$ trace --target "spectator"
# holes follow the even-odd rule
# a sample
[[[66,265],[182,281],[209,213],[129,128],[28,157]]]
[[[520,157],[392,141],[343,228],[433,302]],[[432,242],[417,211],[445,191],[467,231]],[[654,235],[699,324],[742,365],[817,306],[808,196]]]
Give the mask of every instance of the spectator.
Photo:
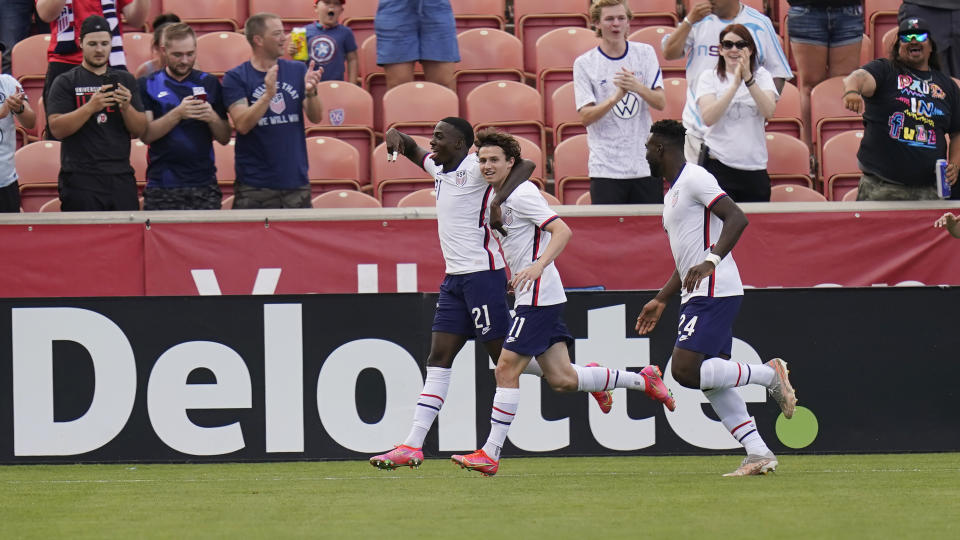
[[[920,18],[929,22],[930,36],[940,45],[939,52],[939,62],[942,67],[941,71],[950,77],[960,77],[960,0],[903,0],[898,13],[898,21],[902,23],[906,18]]]
[[[955,238],[960,238],[960,217],[948,212],[946,213],[937,220],[934,225],[935,228],[944,228]]]
[[[11,73],[11,52],[14,45],[28,36],[34,11],[34,0],[5,0],[0,11],[0,52],[2,52],[2,73]]]
[[[22,126],[28,129],[32,129],[35,121],[35,114],[29,104],[27,97],[19,83],[12,76],[5,74],[0,74],[0,212],[20,212],[20,202],[18,177],[14,164],[14,155],[16,148],[16,137],[14,120],[15,116]]]
[[[803,139],[810,144],[810,95],[812,88],[827,78],[847,75],[857,67],[864,30],[864,17],[862,0],[789,0],[788,25],[790,43],[797,65],[801,103],[801,112],[804,125]]]
[[[760,12],[735,0],[713,0],[695,5],[674,32],[665,36],[661,44],[664,57],[671,60],[687,56],[686,79],[688,83],[687,97],[682,117],[686,132],[685,156],[687,161],[698,163],[706,126],[702,121],[695,93],[699,76],[704,72],[716,68],[719,49],[716,38],[728,24],[741,24],[748,28],[756,45],[756,63],[764,67],[773,76],[777,92],[781,92],[785,81],[793,76],[770,19]]]
[[[244,31],[252,50],[252,59],[226,73],[223,84],[224,100],[237,132],[235,164],[236,176],[234,208],[307,208],[311,207],[310,188],[307,178],[307,162],[303,112],[315,123],[321,123],[323,108],[316,89],[322,77],[322,68],[315,70],[313,61],[307,67],[301,62],[283,60],[285,38],[282,23],[278,16],[266,12],[248,17]]]
[[[587,131],[590,154],[588,164],[592,204],[663,203],[663,184],[661,179],[652,177],[646,160],[638,158],[648,137],[652,121],[649,106],[662,111],[666,103],[660,69],[655,50],[647,44],[627,41],[632,13],[625,0],[594,0],[590,8],[590,17],[601,40],[599,47],[590,50],[578,57],[573,65],[576,106]]]
[[[414,80],[414,63],[418,61],[423,65],[425,80],[455,89],[454,73],[456,62],[460,62],[455,21],[449,0],[380,0],[374,22],[377,45],[377,64],[384,67],[387,89]]]
[[[151,50],[152,58],[143,63],[135,69],[135,77],[139,79],[153,74],[161,70],[164,66],[164,56],[161,51],[163,41],[163,28],[170,24],[181,22],[179,17],[175,14],[171,13],[163,13],[154,18],[151,25],[153,30],[152,37]]]
[[[228,144],[232,132],[226,117],[221,85],[216,77],[194,69],[197,48],[195,33],[189,25],[182,23],[173,23],[165,25],[161,52],[164,58],[162,70],[140,81],[140,90],[148,125],[140,140],[149,145],[147,176],[147,185],[144,191],[144,210],[220,209],[222,194],[217,184],[212,143],[213,138],[221,144]]]
[[[80,33],[83,60],[80,65],[59,76],[51,88],[47,104],[48,124],[51,134],[62,141],[59,183],[62,211],[95,210],[139,210],[139,201],[133,169],[130,164],[130,138],[142,135],[147,123],[134,78],[128,71],[108,67],[112,38],[110,23],[103,17],[93,14],[83,21]]]
[[[940,68],[936,44],[929,34],[929,28],[923,19],[909,18],[899,24],[898,38],[892,46],[889,58],[877,59],[856,70],[844,79],[843,105],[849,110],[863,114],[864,134],[857,156],[862,175],[858,187],[858,200],[938,200],[936,185],[936,160],[947,158],[947,135],[956,142],[960,137],[960,89]],[[960,144],[952,144],[950,150],[947,177],[951,184],[956,183],[960,156]]]
[[[50,23],[51,40],[47,55],[48,65],[43,92],[44,102],[48,102],[48,95],[55,80],[58,76],[81,64],[83,57],[80,42],[77,38],[82,22],[92,15],[101,16],[108,20],[111,37],[111,48],[109,52],[109,66],[126,70],[126,59],[123,51],[122,32],[118,11],[122,12],[127,23],[133,26],[140,26],[144,24],[150,8],[150,0],[36,0],[36,10],[41,20]]]
[[[695,94],[703,123],[707,126],[704,144],[706,155],[705,168],[716,177],[721,188],[736,202],[769,202],[771,193],[770,180],[766,170],[767,158],[764,128],[766,121],[772,117],[776,106],[777,92],[771,73],[756,63],[757,46],[747,28],[740,24],[730,24],[720,34],[720,54],[715,71],[706,71],[699,77]]]
[[[351,29],[338,23],[346,0],[314,0],[317,20],[305,28],[305,38],[308,57],[306,61],[312,61],[323,69],[322,80],[345,80],[353,84],[358,84],[358,62],[357,45]],[[297,51],[297,45],[292,39],[288,46],[287,54],[293,56]],[[344,66],[346,62],[346,78],[344,78]]]

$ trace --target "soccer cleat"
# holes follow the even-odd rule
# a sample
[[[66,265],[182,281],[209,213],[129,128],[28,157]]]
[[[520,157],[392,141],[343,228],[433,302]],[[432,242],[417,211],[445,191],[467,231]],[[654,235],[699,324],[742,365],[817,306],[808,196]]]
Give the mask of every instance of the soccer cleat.
[[[772,386],[767,389],[768,393],[779,405],[784,416],[788,419],[792,418],[797,401],[795,391],[788,378],[789,373],[786,362],[779,358],[775,358],[764,364],[775,370],[776,376]]]
[[[675,400],[671,392],[662,381],[662,375],[658,366],[654,365],[648,365],[639,372],[645,382],[645,388],[644,392],[653,400],[661,402],[667,407],[669,411],[674,411],[676,407]]]
[[[725,477],[733,477],[757,475],[764,475],[770,472],[774,472],[778,464],[776,456],[771,452],[765,455],[748,455],[742,462],[740,467],[734,471],[723,475]]]
[[[609,413],[612,408],[613,402],[613,395],[612,391],[599,391],[590,393],[597,402],[603,414]],[[600,367],[600,365],[594,361],[585,365],[585,367]]]
[[[375,456],[369,459],[372,466],[382,470],[393,470],[399,467],[406,466],[413,468],[419,468],[423,461],[423,453],[421,448],[413,448],[402,444],[397,446],[392,450],[384,454]]]
[[[483,449],[480,449],[469,455],[455,455],[451,456],[451,460],[455,463],[459,464],[461,468],[472,470],[479,472],[484,476],[493,476],[498,472],[499,462],[492,459],[487,455]]]

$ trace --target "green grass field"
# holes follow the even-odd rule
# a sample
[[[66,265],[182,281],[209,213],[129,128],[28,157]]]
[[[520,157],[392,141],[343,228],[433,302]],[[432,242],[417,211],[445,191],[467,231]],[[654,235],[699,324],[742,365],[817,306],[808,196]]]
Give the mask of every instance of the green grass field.
[[[0,466],[0,538],[105,537],[139,538],[208,537],[252,538],[317,537],[330,538],[806,538],[960,538],[960,454],[913,455],[781,456],[779,472],[764,477],[722,478],[720,474],[736,468],[741,457],[642,457],[505,459],[497,476],[491,479],[460,469],[446,460],[430,459],[418,470],[377,471],[364,462],[318,462],[192,465],[140,465]]]

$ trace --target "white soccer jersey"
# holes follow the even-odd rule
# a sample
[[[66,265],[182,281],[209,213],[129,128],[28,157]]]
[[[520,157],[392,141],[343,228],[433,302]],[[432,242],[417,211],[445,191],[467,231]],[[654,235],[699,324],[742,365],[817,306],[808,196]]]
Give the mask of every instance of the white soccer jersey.
[[[16,144],[16,127],[13,113],[8,113],[0,122],[0,187],[5,187],[17,181],[18,177],[14,165],[14,156]],[[0,104],[4,103],[7,97],[16,93],[23,91],[21,85],[12,76],[5,74],[0,74]]]
[[[529,266],[540,257],[550,240],[551,234],[542,229],[559,217],[548,205],[536,186],[531,182],[522,182],[501,206],[504,228],[507,233],[505,237],[494,231],[506,257],[511,275]],[[525,291],[516,293],[515,305],[545,306],[559,304],[565,302],[566,298],[560,276],[552,261],[544,270],[540,278]]]
[[[678,273],[682,282],[690,268],[703,262],[720,235],[723,223],[721,219],[711,212],[712,205],[727,195],[719,186],[714,176],[698,165],[687,163],[664,198],[663,225],[667,233]],[[731,253],[727,255],[709,278],[702,281],[699,287],[692,292],[681,290],[681,302],[685,304],[690,298],[698,296],[723,297],[742,295],[743,289],[738,269]]]
[[[644,146],[649,135],[652,122],[649,105],[634,92],[628,92],[608,113],[587,127],[589,150],[588,170],[591,177],[608,178],[638,178],[650,176],[650,170],[645,158]],[[591,103],[600,103],[616,93],[617,89],[613,82],[613,76],[625,67],[636,76],[641,83],[652,89],[662,88],[662,77],[655,50],[647,44],[627,41],[627,49],[620,58],[610,58],[597,47],[588,51],[577,58],[573,65],[575,100],[577,110]]]
[[[446,265],[446,274],[462,274],[504,268],[504,262],[488,224],[489,204],[493,197],[493,190],[480,173],[476,154],[472,153],[467,155],[456,170],[444,173],[442,167],[435,164],[430,153],[424,158],[423,167],[435,180],[437,202],[436,206],[439,238]]]
[[[699,76],[706,70],[716,69],[719,55],[720,33],[727,25],[735,23],[744,25],[750,32],[757,45],[757,64],[767,69],[774,78],[792,79],[793,75],[770,19],[752,7],[741,4],[739,14],[732,20],[723,20],[712,13],[693,25],[684,45],[684,54],[687,58],[686,77],[688,83],[686,101],[682,116],[683,123],[689,133],[703,139],[707,127],[702,121],[696,101],[696,89]],[[668,39],[669,34],[663,38],[662,44]]]

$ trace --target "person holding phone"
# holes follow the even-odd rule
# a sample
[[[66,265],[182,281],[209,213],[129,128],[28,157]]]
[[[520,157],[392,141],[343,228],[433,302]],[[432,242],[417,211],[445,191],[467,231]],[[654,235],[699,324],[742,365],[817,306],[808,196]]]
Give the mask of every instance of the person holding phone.
[[[59,76],[53,84],[47,105],[48,128],[53,136],[61,140],[61,170],[58,178],[62,211],[139,210],[139,198],[133,169],[130,163],[130,138],[142,136],[147,124],[135,79],[129,72],[108,67],[111,44],[110,26],[106,19],[96,14],[84,19],[81,29],[82,64]]]
[[[140,139],[148,146],[147,184],[144,190],[144,210],[159,210],[220,209],[222,194],[217,184],[212,144],[214,139],[223,146],[230,141],[231,131],[222,97],[222,87],[215,76],[194,69],[197,51],[196,33],[187,23],[174,23],[166,26],[161,46],[164,69],[139,80],[141,98],[145,106],[148,125]]]
[[[7,74],[0,74],[0,212],[20,212],[20,202],[18,178],[15,166],[14,155],[16,148],[16,135],[15,118],[24,128],[31,129],[34,125],[36,116],[23,89],[16,79]]]

